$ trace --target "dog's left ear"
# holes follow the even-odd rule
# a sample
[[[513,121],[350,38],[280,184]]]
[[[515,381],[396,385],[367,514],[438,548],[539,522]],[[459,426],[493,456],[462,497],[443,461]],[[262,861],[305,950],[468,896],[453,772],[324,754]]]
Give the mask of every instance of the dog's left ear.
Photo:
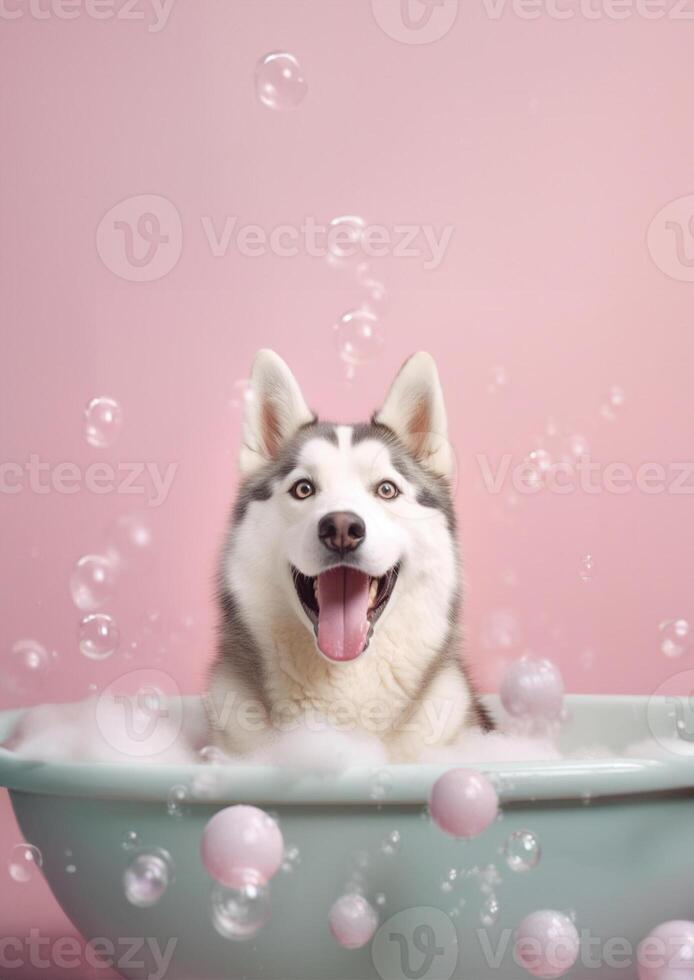
[[[251,373],[251,389],[246,400],[243,430],[243,443],[240,454],[240,468],[243,475],[248,475],[277,456],[284,442],[302,426],[316,420],[316,416],[307,405],[296,380],[285,362],[272,350],[264,349],[259,351],[254,360]]]
[[[436,364],[432,356],[425,352],[419,352],[406,361],[392,384],[383,406],[374,416],[375,421],[388,427],[395,433],[421,465],[437,476],[447,477],[451,475],[453,462],[451,449],[447,436],[447,421],[443,395]]]

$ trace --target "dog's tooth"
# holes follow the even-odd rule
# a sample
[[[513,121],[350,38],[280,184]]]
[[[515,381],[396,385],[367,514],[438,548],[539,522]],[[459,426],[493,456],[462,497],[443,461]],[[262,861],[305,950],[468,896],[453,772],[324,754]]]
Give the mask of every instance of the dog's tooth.
[[[373,605],[375,601],[377,595],[378,589],[378,581],[376,578],[372,578],[369,593],[369,605]]]

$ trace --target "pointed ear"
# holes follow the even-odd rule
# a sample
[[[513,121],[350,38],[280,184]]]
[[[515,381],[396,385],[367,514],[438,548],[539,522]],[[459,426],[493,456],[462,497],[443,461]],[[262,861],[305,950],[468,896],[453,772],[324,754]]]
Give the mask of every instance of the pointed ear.
[[[243,444],[240,455],[240,468],[243,475],[248,475],[277,456],[283,444],[302,426],[317,419],[307,405],[296,380],[284,361],[272,350],[264,349],[259,351],[254,360],[251,373],[251,388],[245,403],[245,414],[243,428]]]
[[[406,361],[392,384],[383,406],[374,416],[374,420],[390,428],[419,463],[436,476],[447,477],[451,476],[453,461],[447,434],[447,422],[443,395],[436,365],[432,356],[425,352],[419,352]]]

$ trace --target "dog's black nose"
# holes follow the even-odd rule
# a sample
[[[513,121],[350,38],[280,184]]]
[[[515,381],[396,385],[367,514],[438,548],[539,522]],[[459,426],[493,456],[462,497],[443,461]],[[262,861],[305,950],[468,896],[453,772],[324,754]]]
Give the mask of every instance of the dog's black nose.
[[[356,550],[365,538],[366,528],[362,519],[357,515],[351,512],[333,512],[324,516],[320,521],[318,527],[318,535],[320,539],[327,548],[342,555],[348,552]]]

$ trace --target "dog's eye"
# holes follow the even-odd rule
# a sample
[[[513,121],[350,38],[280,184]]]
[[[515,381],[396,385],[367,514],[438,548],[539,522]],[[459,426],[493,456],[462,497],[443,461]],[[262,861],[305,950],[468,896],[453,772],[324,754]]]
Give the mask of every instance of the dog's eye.
[[[391,500],[398,496],[400,492],[396,485],[390,481],[383,481],[376,487],[376,494],[384,500]]]
[[[315,492],[315,488],[311,481],[304,479],[300,479],[291,487],[289,492],[295,499],[302,500],[312,496]]]

